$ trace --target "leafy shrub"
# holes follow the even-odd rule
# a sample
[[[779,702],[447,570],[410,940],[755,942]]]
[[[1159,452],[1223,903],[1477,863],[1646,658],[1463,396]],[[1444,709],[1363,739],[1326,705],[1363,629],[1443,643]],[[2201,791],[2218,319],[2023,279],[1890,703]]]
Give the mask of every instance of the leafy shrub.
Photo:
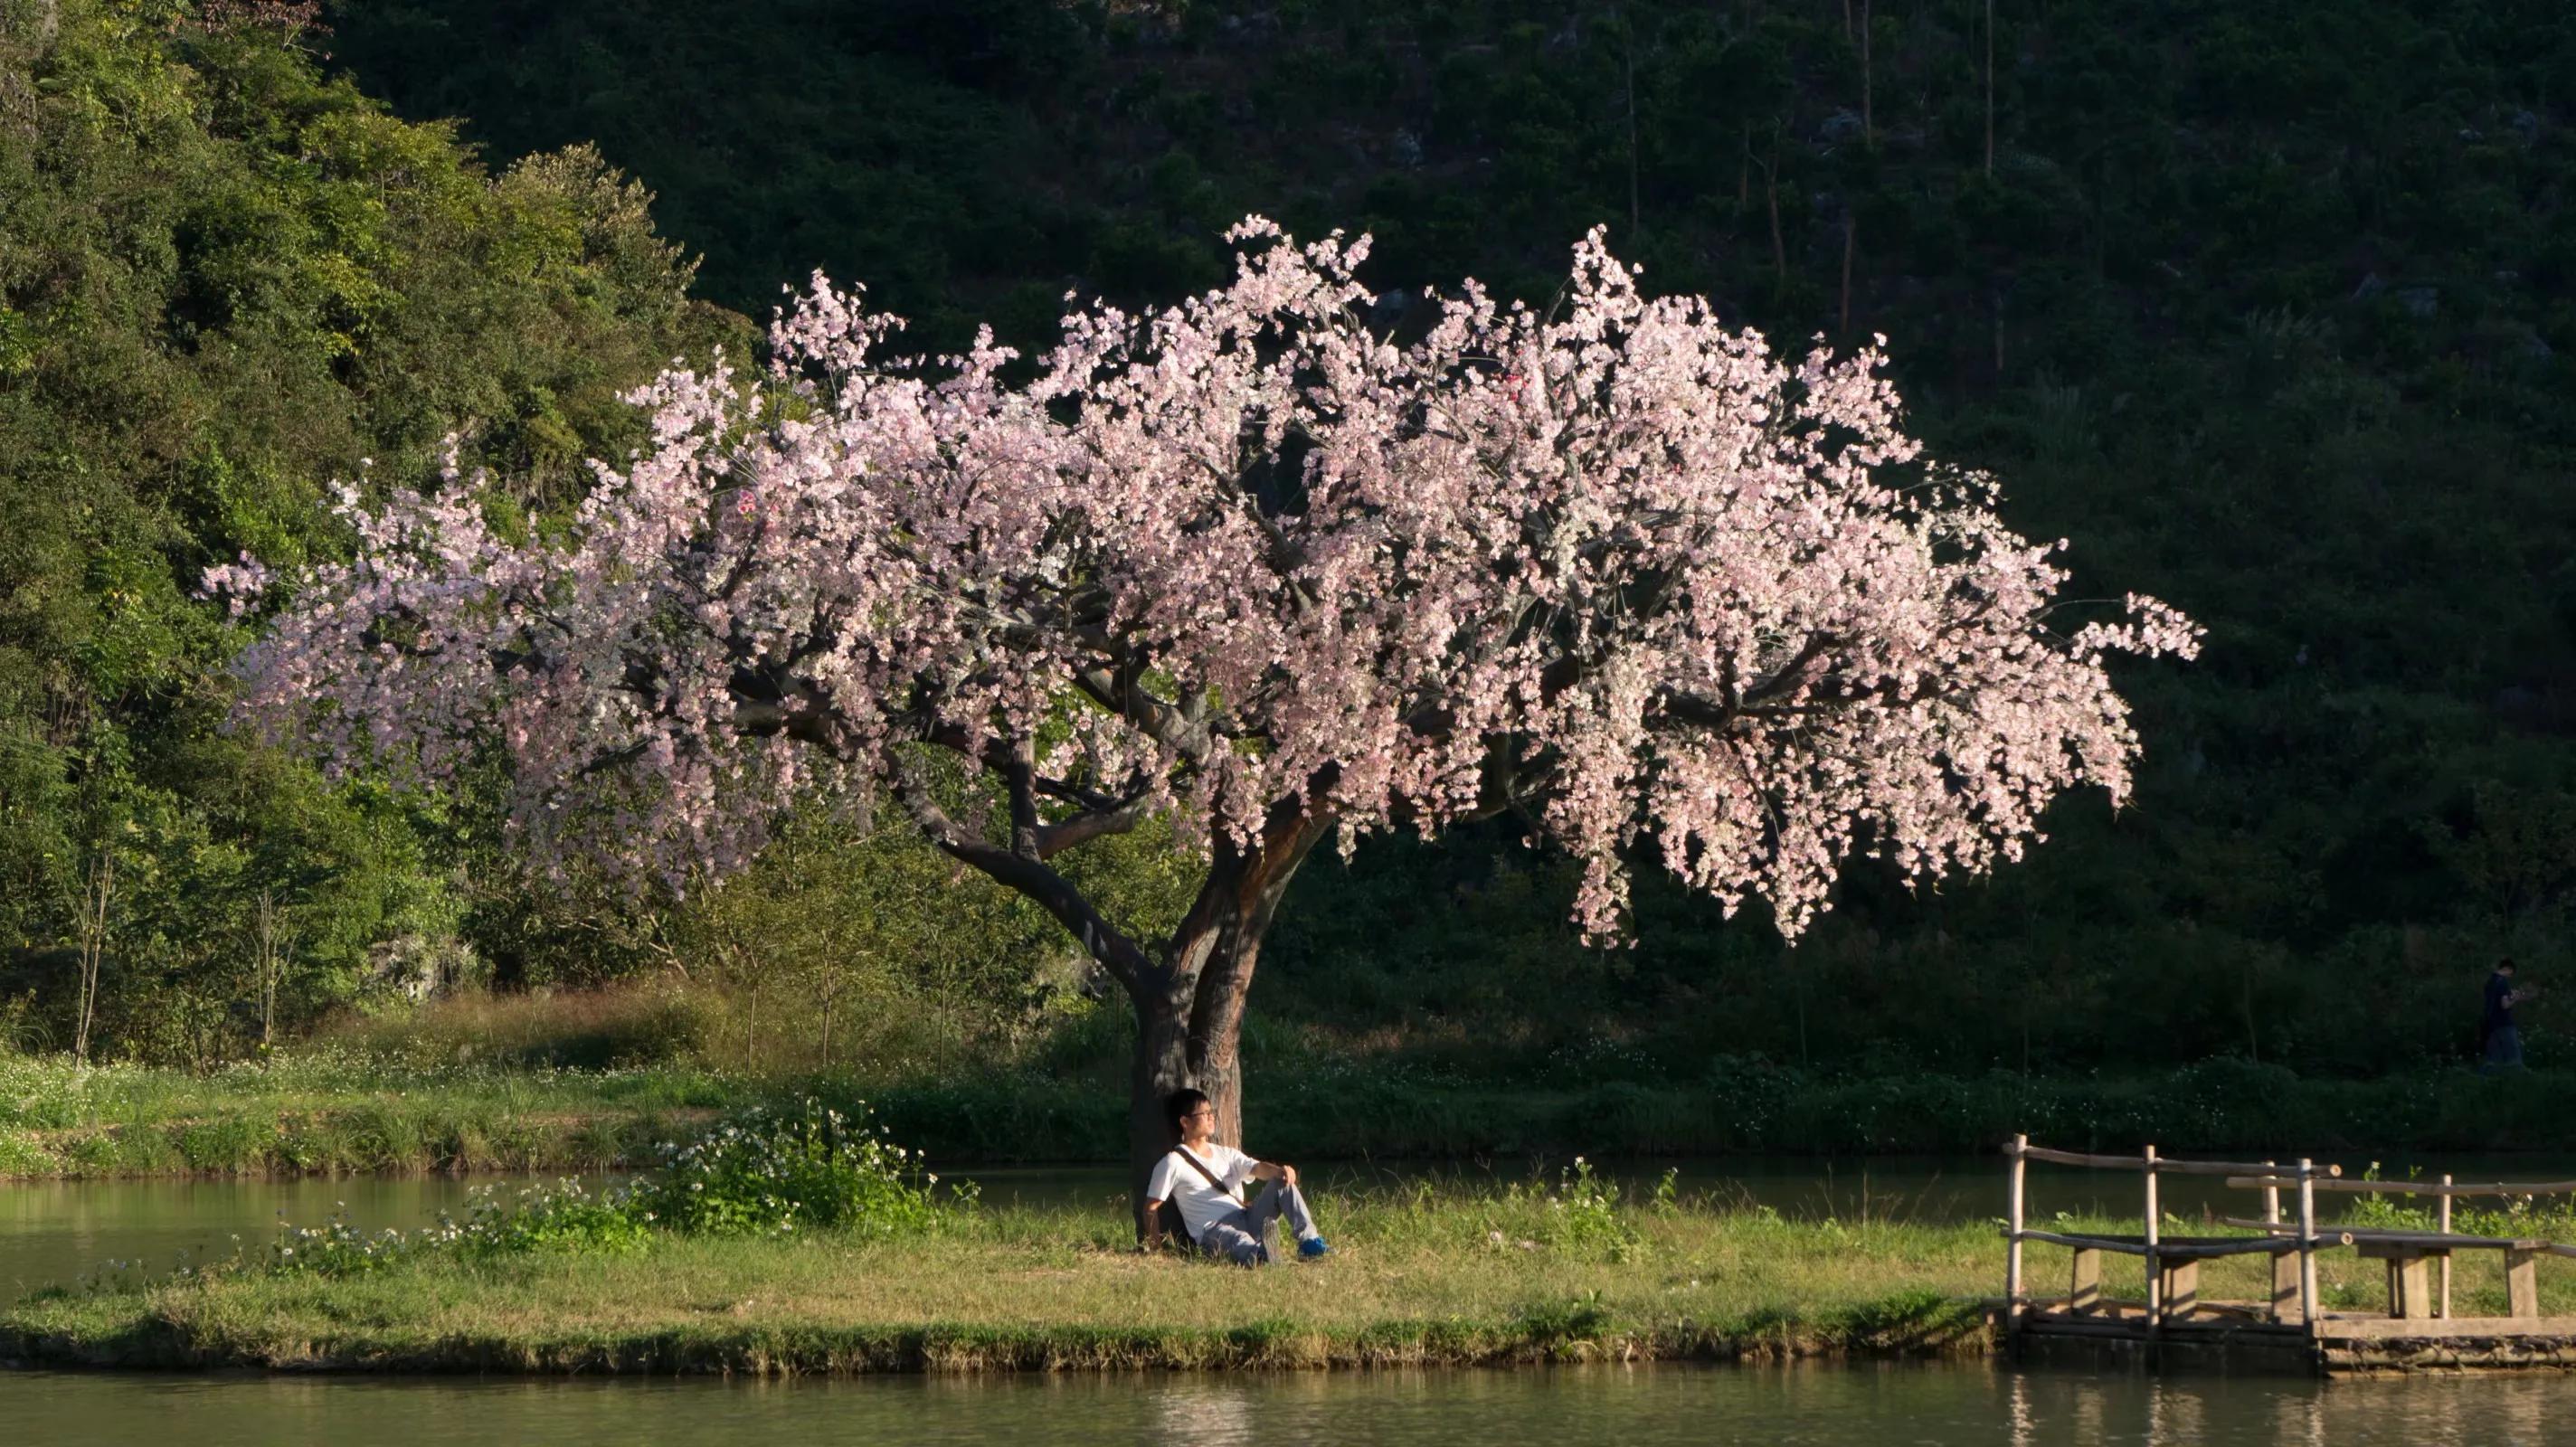
[[[1545,1216],[1539,1240],[1557,1249],[1619,1261],[1630,1259],[1641,1245],[1638,1235],[1619,1212],[1620,1187],[1598,1177],[1589,1162],[1578,1155],[1571,1166],[1560,1173],[1558,1186],[1545,1192]]]
[[[2565,1241],[2576,1237],[2576,1197],[2523,1195],[2454,1197],[2451,1229],[2456,1234],[2506,1238],[2540,1238]],[[2375,1193],[2359,1196],[2343,1213],[2337,1225],[2430,1232],[2439,1228],[2438,1197]],[[2379,1162],[2373,1160],[2360,1178],[2369,1182],[2384,1179]],[[2409,1181],[2423,1178],[2419,1168],[2408,1173]]]
[[[1498,1194],[1460,1199],[1437,1192],[1428,1181],[1417,1183],[1409,1193],[1371,1211],[1372,1235],[1380,1241],[1455,1246],[1480,1238],[1483,1245],[1497,1250],[1546,1251],[1618,1262],[1634,1259],[1644,1248],[1641,1236],[1620,1211],[1620,1187],[1599,1177],[1588,1161],[1578,1156],[1553,1185],[1542,1182],[1508,1185]]]
[[[487,1260],[526,1253],[629,1254],[648,1249],[656,1230],[685,1235],[786,1235],[804,1227],[875,1239],[935,1230],[975,1199],[971,1184],[937,1197],[937,1177],[921,1169],[917,1155],[884,1139],[882,1129],[809,1100],[790,1113],[754,1109],[685,1144],[665,1145],[663,1169],[651,1176],[594,1193],[573,1178],[529,1186],[504,1199],[491,1185],[474,1188],[462,1217],[443,1212],[437,1225],[417,1231],[361,1231],[341,1208],[316,1227],[282,1222],[262,1264],[270,1272],[357,1276],[430,1253],[466,1260]]]
[[[345,1013],[329,1021],[318,1034],[325,1045],[414,1068],[465,1066],[601,1069],[647,1067],[702,1056],[722,1030],[721,1002],[705,991],[692,992],[664,979],[627,987],[498,994],[472,992],[368,1015]]]
[[[503,1202],[490,1186],[478,1188],[470,1198],[462,1222],[442,1213],[440,1225],[422,1234],[426,1243],[453,1245],[461,1256],[482,1257],[543,1250],[628,1254],[645,1248],[654,1214],[640,1203],[631,1187],[618,1187],[596,1196],[586,1191],[578,1180],[566,1178],[551,1186],[537,1185],[521,1189],[514,1200]]]
[[[392,1227],[368,1234],[353,1225],[343,1204],[319,1226],[297,1226],[281,1220],[276,1239],[270,1244],[265,1265],[276,1274],[308,1274],[338,1277],[371,1274],[411,1255],[417,1244],[415,1237]]]
[[[947,1208],[933,1193],[939,1178],[923,1169],[916,1154],[887,1140],[883,1127],[870,1124],[863,1105],[851,1116],[808,1099],[793,1111],[773,1112],[754,1107],[687,1145],[665,1146],[663,1169],[637,1192],[666,1228],[686,1234],[784,1234],[806,1227],[877,1237],[937,1229]]]
[[[569,1177],[554,1183],[527,1186],[505,1201],[491,1185],[473,1188],[463,1218],[442,1211],[437,1225],[410,1233],[392,1227],[365,1233],[350,1220],[344,1205],[315,1227],[282,1222],[263,1264],[272,1273],[342,1277],[368,1274],[430,1252],[475,1260],[539,1251],[627,1254],[643,1249],[649,1238],[651,1213],[638,1204],[630,1187],[617,1187],[595,1195]]]

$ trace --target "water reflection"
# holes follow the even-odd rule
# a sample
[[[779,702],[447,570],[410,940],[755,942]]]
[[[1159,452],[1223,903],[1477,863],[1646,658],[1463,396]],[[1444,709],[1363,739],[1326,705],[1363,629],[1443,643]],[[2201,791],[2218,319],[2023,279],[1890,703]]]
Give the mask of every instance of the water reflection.
[[[2326,1439],[2322,1397],[2316,1393],[2283,1394],[2279,1400],[2275,1438],[2284,1447],[2324,1447]]]
[[[956,1377],[827,1382],[413,1381],[236,1375],[185,1377],[0,1374],[0,1417],[12,1442],[188,1442],[207,1446],[357,1439],[375,1447],[507,1442],[646,1447],[661,1443],[1133,1443],[1153,1447],[1179,1443],[1577,1444],[1911,1444],[1915,1447],[2231,1447],[2236,1444],[2360,1447],[2533,1447],[2576,1439],[2576,1376],[2339,1382],[2012,1371],[1982,1366],[1746,1369],[1665,1367],[1343,1374]]]
[[[1169,1379],[1150,1390],[1160,1430],[1155,1440],[1225,1447],[1253,1442],[1259,1430],[1253,1395],[1238,1384],[1219,1379]]]

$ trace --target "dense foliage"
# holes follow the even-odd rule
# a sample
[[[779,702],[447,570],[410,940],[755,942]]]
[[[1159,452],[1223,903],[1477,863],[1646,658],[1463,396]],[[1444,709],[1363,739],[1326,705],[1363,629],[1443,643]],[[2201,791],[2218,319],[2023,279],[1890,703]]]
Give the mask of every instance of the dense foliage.
[[[2128,680],[2148,747],[2131,811],[2060,807],[2049,847],[1985,883],[1920,897],[1865,869],[1795,952],[1648,882],[1633,951],[1587,951],[1565,924],[1576,871],[1499,828],[1308,867],[1254,989],[1253,1062],[1330,1047],[1518,1078],[1696,1079],[1721,1052],[1818,1068],[2049,1069],[2234,1054],[2340,1072],[2460,1057],[2487,959],[2559,965],[2576,874],[2576,571],[2570,571],[2576,19],[2546,0],[2310,0],[2274,8],[2116,0],[1901,4],[1283,0],[1276,5],[890,4],[348,0],[318,47],[407,117],[450,117],[500,161],[585,142],[656,190],[664,229],[707,253],[703,294],[760,313],[814,266],[865,280],[935,348],[991,315],[1010,344],[1044,344],[1065,290],[1151,300],[1222,280],[1221,227],[1255,209],[1304,231],[1365,226],[1387,293],[1472,273],[1507,295],[1544,296],[1570,242],[1600,221],[1658,290],[1700,291],[1773,336],[1884,334],[1919,436],[2007,479],[2007,522],[2210,625],[2203,665]],[[0,613],[0,847],[11,935],[46,954],[12,973],[60,1040],[86,838],[141,839],[189,908],[258,891],[185,887],[188,839],[330,852],[334,919],[298,946],[327,994],[375,941],[457,918],[397,816],[207,733],[201,680],[228,647],[169,581],[238,552],[313,546],[311,490],[367,455],[412,477],[443,427],[479,416],[525,458],[616,452],[604,386],[382,411],[504,384],[513,342],[450,325],[467,294],[579,296],[582,265],[488,272],[417,189],[385,188],[379,214],[307,195],[317,119],[412,138],[275,40],[178,26],[176,6],[2,3],[0,440],[10,521]],[[896,904],[956,897],[943,866],[908,855],[879,894],[853,890],[884,852],[816,823],[792,863],[764,862],[703,915],[622,912],[528,894],[474,900],[461,921],[505,971],[537,978],[666,965],[783,992],[833,970],[834,939],[910,957]],[[1045,923],[981,900],[935,922],[948,1006],[979,988],[1027,998],[1013,967]],[[363,387],[327,338],[380,336],[391,314],[417,322],[419,388]],[[174,931],[159,983],[245,968],[234,931]],[[356,326],[371,254],[448,258],[400,283],[425,297]],[[273,80],[220,89],[142,146],[143,98],[231,73]],[[179,804],[100,834],[91,778]],[[417,158],[369,175],[474,176],[448,203],[511,186]],[[212,500],[307,490],[240,523]],[[212,320],[228,346],[180,349],[163,332]],[[196,437],[224,437],[224,473],[188,470]],[[212,176],[269,209],[207,208]],[[2538,1056],[2554,1042],[2545,999],[2527,1028]]]
[[[584,453],[621,447],[635,424],[615,394],[676,352],[702,350],[737,324],[686,296],[691,266],[651,229],[642,192],[583,147],[533,156],[489,175],[443,126],[406,124],[318,69],[251,5],[218,24],[183,6],[13,0],[0,10],[0,532],[0,949],[0,994],[23,1002],[3,1017],[20,1040],[74,1046],[85,939],[98,939],[95,1050],[204,1062],[234,1052],[411,957],[444,953],[475,893],[427,851],[447,821],[406,817],[377,788],[346,788],[218,730],[234,637],[192,590],[205,566],[245,551],[300,557],[335,547],[319,502],[328,479],[416,471],[450,430],[527,481],[519,506],[544,508]]]

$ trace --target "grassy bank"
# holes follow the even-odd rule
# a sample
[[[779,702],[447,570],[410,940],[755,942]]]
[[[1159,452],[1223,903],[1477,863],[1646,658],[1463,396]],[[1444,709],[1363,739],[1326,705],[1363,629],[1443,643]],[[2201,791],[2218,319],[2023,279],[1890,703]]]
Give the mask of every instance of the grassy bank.
[[[1710,1360],[1975,1355],[1990,1345],[1979,1299],[2000,1289],[2001,1248],[1991,1227],[1797,1220],[1704,1204],[1621,1208],[1614,1236],[1569,1234],[1543,1198],[1326,1201],[1334,1258],[1255,1272],[1132,1252],[1106,1216],[980,1211],[934,1237],[896,1240],[662,1238],[635,1254],[531,1253],[478,1261],[433,1259],[350,1278],[265,1271],[41,1293],[0,1316],[0,1357],[23,1363],[101,1367],[597,1373],[847,1374],[888,1371],[1300,1368],[1671,1358]],[[2377,1265],[2332,1252],[2320,1261],[2329,1303],[2352,1307],[2375,1299]],[[2465,1257],[2456,1290],[2463,1314],[2503,1308],[2502,1282]],[[2212,1296],[2259,1297],[2262,1266],[2238,1259],[2212,1264],[2203,1285]],[[2576,1312],[2576,1270],[2544,1270],[2543,1310]],[[2063,1274],[2062,1253],[2032,1248],[2035,1281]],[[2140,1289],[2114,1272],[2113,1295]]]
[[[113,1262],[80,1283],[38,1290],[0,1316],[0,1360],[135,1367],[805,1374],[919,1370],[1295,1367],[1978,1353],[1990,1343],[1980,1300],[1998,1289],[2002,1251],[1993,1223],[1929,1223],[1896,1216],[1790,1218],[1737,1194],[1684,1197],[1672,1172],[1641,1198],[1597,1177],[1580,1158],[1549,1183],[1385,1187],[1318,1193],[1332,1256],[1254,1273],[1183,1256],[1135,1252],[1123,1213],[1105,1206],[999,1210],[932,1172],[877,1121],[812,1099],[732,1112],[658,1153],[652,1171],[594,1194],[575,1182],[472,1195],[464,1214],[415,1231],[282,1224],[274,1242],[154,1277]],[[2471,1211],[2460,1230],[2571,1237],[2576,1220],[2523,1203],[2494,1218]],[[2361,1306],[2379,1286],[2376,1266],[2337,1252],[2321,1263],[2327,1305]],[[2268,1261],[2212,1261],[2201,1285],[2211,1298],[2257,1299],[2269,1291]],[[2467,1260],[2452,1285],[2463,1315],[2503,1309],[2502,1263]],[[2576,1263],[2551,1260],[2540,1279],[2544,1311],[2576,1311]],[[2374,1224],[2425,1226],[2401,1207],[2369,1200],[2353,1208]],[[2106,1292],[2141,1295],[2140,1264],[2109,1262]],[[2033,1249],[2033,1282],[2063,1271],[2063,1253]]]
[[[680,1068],[589,1071],[406,1066],[323,1052],[231,1066],[204,1074],[123,1066],[78,1070],[65,1060],[0,1057],[0,1179],[305,1174],[594,1168],[629,1161],[712,1112],[770,1095],[770,1088]]]
[[[133,1367],[226,1365],[337,1369],[810,1373],[1010,1368],[1267,1367],[1628,1358],[1957,1353],[1984,1349],[1982,1318],[1971,1304],[1998,1255],[1986,1231],[1903,1226],[1833,1227],[1702,1208],[1631,1211],[1568,1228],[1563,1207],[1532,1197],[1332,1203],[1335,1258],[1257,1273],[1134,1252],[1107,1214],[976,1212],[935,1236],[897,1240],[660,1238],[638,1254],[533,1253],[477,1262],[436,1258],[354,1277],[256,1271],[159,1284],[39,1294],[0,1319],[0,1355],[31,1362]]]
[[[1364,1062],[1313,1061],[1255,1071],[1246,1129],[1267,1151],[1291,1159],[1476,1158],[1985,1151],[2018,1130],[2057,1145],[2127,1150],[2151,1140],[2169,1151],[2376,1155],[2406,1151],[2576,1151],[2576,1114],[2564,1110],[2576,1073],[2539,1071],[2492,1079],[2464,1071],[2360,1081],[2303,1078],[2285,1070],[2222,1061],[2151,1077],[2070,1079],[1912,1075],[1858,1078],[1745,1066],[1700,1083],[1624,1080],[1516,1088]],[[1116,1084],[1009,1071],[975,1079],[760,1078],[677,1064],[596,1070],[407,1063],[328,1050],[197,1074],[123,1067],[76,1072],[66,1061],[0,1058],[0,1179],[600,1168],[629,1162],[712,1111],[809,1092],[845,1106],[866,1099],[897,1136],[950,1163],[1115,1159],[1124,1141],[1124,1097]]]

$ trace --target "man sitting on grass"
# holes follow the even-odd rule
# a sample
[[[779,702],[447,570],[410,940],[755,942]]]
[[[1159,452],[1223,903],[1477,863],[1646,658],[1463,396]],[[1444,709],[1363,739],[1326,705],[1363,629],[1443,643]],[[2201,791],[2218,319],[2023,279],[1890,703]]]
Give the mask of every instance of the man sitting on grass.
[[[1167,1200],[1179,1208],[1189,1239],[1202,1252],[1248,1267],[1269,1262],[1271,1224],[1284,1216],[1298,1243],[1298,1256],[1308,1259],[1324,1256],[1330,1249],[1315,1228],[1293,1167],[1260,1161],[1212,1139],[1217,1114],[1206,1095],[1194,1089],[1183,1089],[1166,1098],[1166,1107],[1181,1144],[1157,1163],[1149,1179],[1145,1209],[1147,1251],[1159,1250],[1162,1240],[1161,1209]],[[1242,1192],[1250,1180],[1269,1183],[1247,1205]]]

